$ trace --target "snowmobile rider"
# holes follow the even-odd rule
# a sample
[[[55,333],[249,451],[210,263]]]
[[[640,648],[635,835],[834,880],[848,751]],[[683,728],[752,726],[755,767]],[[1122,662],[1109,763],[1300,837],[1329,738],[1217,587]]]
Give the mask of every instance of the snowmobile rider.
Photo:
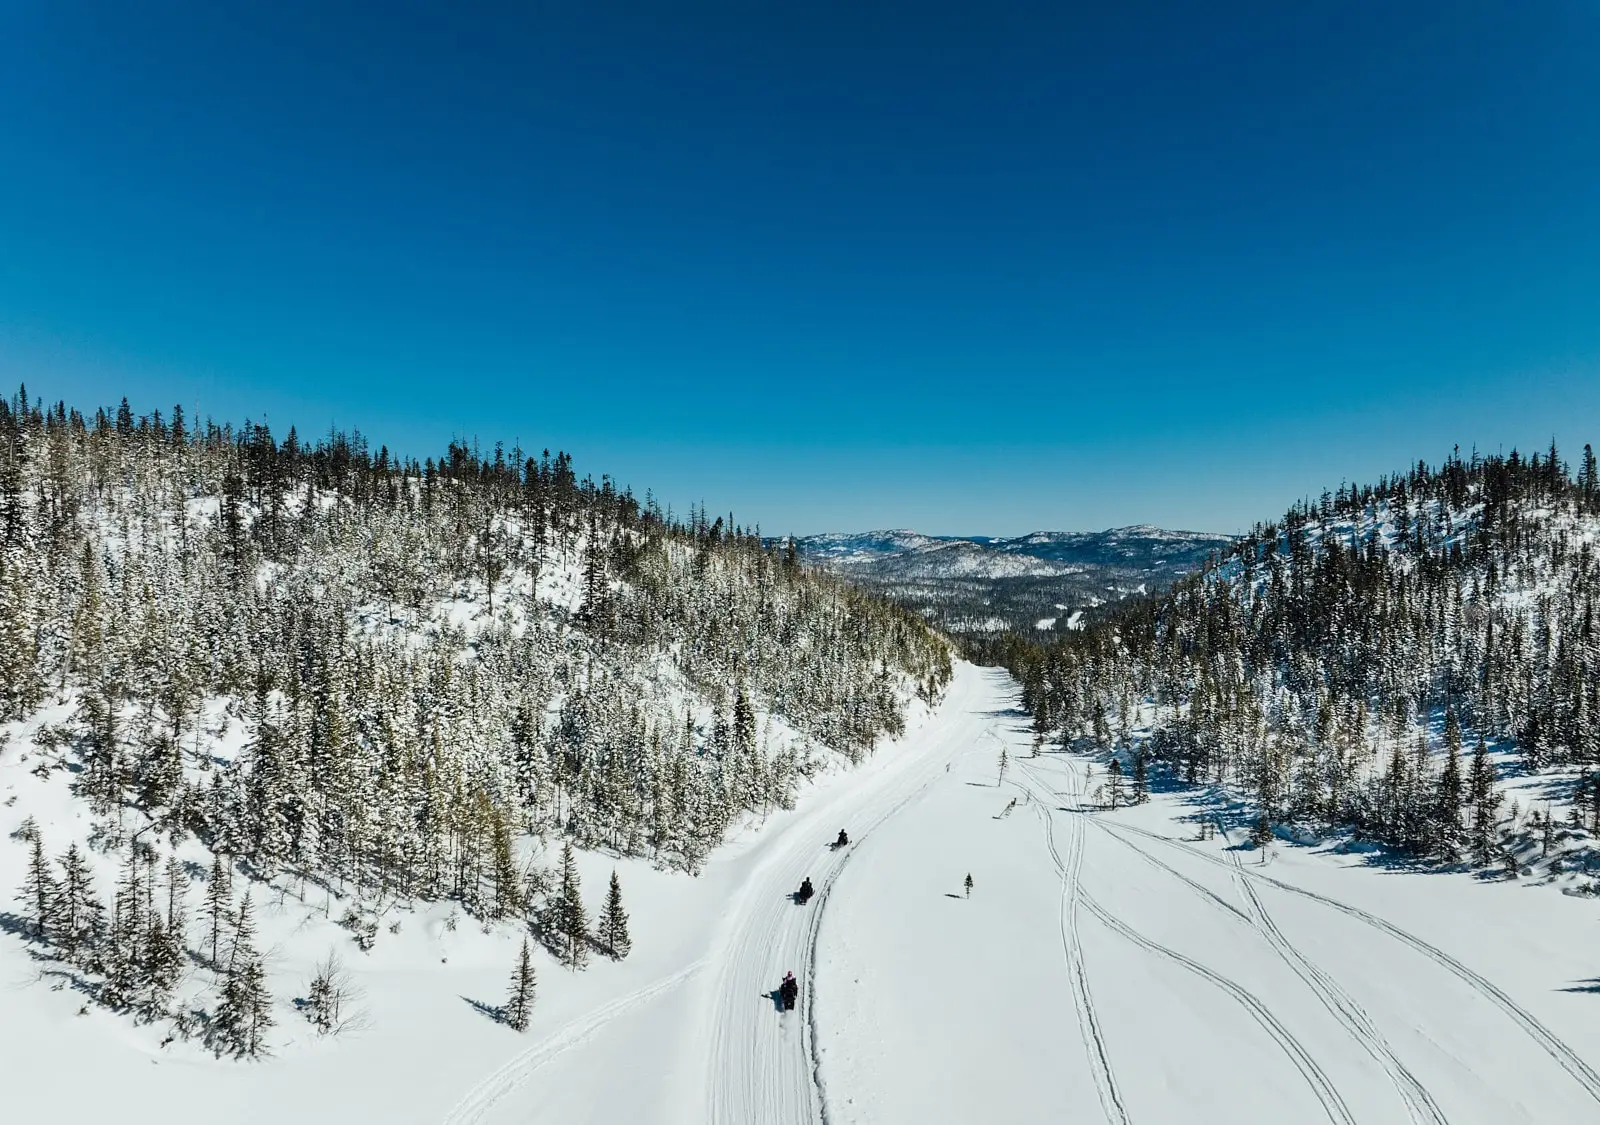
[[[841,848],[848,845],[849,839],[846,831],[841,828],[835,843],[835,848]]]
[[[784,1008],[788,1010],[795,1006],[798,990],[798,983],[791,971],[787,972],[780,988],[780,993]]]
[[[798,894],[802,902],[807,900],[814,895],[813,887],[808,875],[803,880],[800,886]]]

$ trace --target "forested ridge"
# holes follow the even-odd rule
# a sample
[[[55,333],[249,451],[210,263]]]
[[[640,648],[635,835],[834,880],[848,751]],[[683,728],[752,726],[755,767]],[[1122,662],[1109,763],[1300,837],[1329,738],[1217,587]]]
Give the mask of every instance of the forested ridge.
[[[1496,769],[1565,771],[1558,792],[1571,824],[1600,822],[1600,792],[1586,772],[1600,763],[1600,651],[1595,610],[1600,588],[1600,474],[1589,446],[1573,472],[1553,446],[1544,454],[1452,457],[1295,505],[1278,521],[1257,526],[1235,548],[1161,597],[1127,603],[1047,648],[1010,639],[1005,652],[1040,731],[1114,751],[1117,770],[1141,772],[1159,761],[1186,782],[1227,784],[1249,795],[1263,821],[1343,826],[1419,856],[1486,863],[1501,857],[1503,810]]]
[[[799,782],[836,752],[853,760],[901,729],[912,698],[933,702],[951,675],[949,644],[914,616],[799,564],[795,551],[698,509],[680,518],[606,479],[578,478],[568,455],[452,446],[439,459],[401,460],[354,432],[277,439],[264,424],[193,424],[179,408],[135,416],[128,404],[91,414],[29,402],[26,389],[0,404],[0,744],[26,722],[43,771],[60,771],[95,818],[94,848],[126,859],[125,890],[103,906],[79,856],[37,847],[49,824],[22,833],[40,854],[26,895],[31,931],[101,978],[114,1007],[161,975],[144,963],[180,919],[185,876],[168,864],[171,911],[156,905],[158,841],[201,840],[218,858],[212,891],[238,867],[254,880],[306,880],[350,899],[454,899],[480,918],[527,918],[553,948],[575,958],[596,939],[569,915],[557,871],[524,863],[526,839],[608,849],[695,871],[741,813],[791,806]],[[246,924],[230,900],[211,914],[210,955]],[[248,986],[248,973],[228,972],[224,984]]]

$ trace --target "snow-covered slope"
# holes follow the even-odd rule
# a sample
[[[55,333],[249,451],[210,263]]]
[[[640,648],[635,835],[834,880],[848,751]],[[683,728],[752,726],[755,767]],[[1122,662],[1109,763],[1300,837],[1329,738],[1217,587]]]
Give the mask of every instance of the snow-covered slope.
[[[1385,868],[1312,841],[1251,849],[1230,809],[1208,805],[1208,789],[1158,791],[1149,805],[1110,812],[1092,802],[1106,762],[1050,749],[1033,758],[1015,687],[1003,674],[961,665],[945,701],[857,771],[825,777],[790,810],[750,824],[695,877],[619,863],[642,940],[630,960],[572,975],[541,959],[539,999],[525,1037],[480,1014],[504,995],[515,935],[399,908],[369,954],[291,888],[261,913],[275,984],[288,997],[329,945],[341,943],[373,1017],[367,1030],[313,1051],[291,1036],[274,1057],[248,1066],[226,1063],[90,1008],[70,988],[24,985],[42,968],[15,937],[0,941],[0,1042],[7,1119],[154,1123],[185,1112],[247,1125],[375,1120],[455,1125],[568,1121],[838,1123],[1109,1121],[1281,1125],[1286,1121],[1475,1125],[1592,1120],[1600,1110],[1591,903],[1549,891]],[[36,779],[13,752],[0,765],[0,828],[13,829],[24,799],[48,813]],[[799,1010],[780,1014],[770,995],[790,968],[803,980]],[[808,874],[820,893],[804,908],[786,896]],[[0,879],[17,881],[19,848],[0,849]],[[1216,815],[1227,834],[1197,841],[1196,817]],[[589,856],[584,874],[593,887],[611,863]],[[854,843],[838,853],[824,846],[843,825]],[[300,1021],[287,1003],[277,1013],[286,1029]]]

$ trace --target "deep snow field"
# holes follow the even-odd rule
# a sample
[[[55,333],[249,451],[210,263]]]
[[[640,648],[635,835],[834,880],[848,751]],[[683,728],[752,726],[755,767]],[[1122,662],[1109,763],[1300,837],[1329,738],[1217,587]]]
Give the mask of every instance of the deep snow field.
[[[1241,831],[1200,841],[1192,793],[1159,791],[1148,805],[1111,812],[1086,805],[1103,767],[1071,753],[1031,755],[1032,733],[1005,673],[962,664],[944,702],[855,771],[832,773],[804,792],[796,809],[750,823],[694,877],[594,854],[582,857],[586,896],[595,907],[615,865],[632,915],[633,956],[570,974],[540,952],[538,997],[528,1032],[518,1035],[482,1013],[503,1001],[521,937],[511,925],[488,931],[448,906],[393,910],[370,953],[360,952],[314,891],[303,902],[290,886],[256,903],[276,1007],[270,1060],[220,1062],[194,1045],[84,1003],[16,933],[0,932],[0,1121],[146,1123],[188,1116],[247,1125],[281,1122],[532,1123],[1034,1122],[1432,1123],[1600,1121],[1600,904],[1546,887],[1404,870],[1324,847],[1244,845]],[[35,778],[17,745],[0,751],[0,910],[16,912],[27,848],[8,837],[31,812],[53,855],[83,828],[61,786]],[[333,1041],[317,1039],[293,1007],[317,959],[337,947],[365,996],[366,1028]],[[802,979],[799,1009],[781,1015],[771,997],[787,968]],[[787,897],[808,873],[819,894],[804,908]],[[825,846],[843,826],[854,842],[836,854]]]

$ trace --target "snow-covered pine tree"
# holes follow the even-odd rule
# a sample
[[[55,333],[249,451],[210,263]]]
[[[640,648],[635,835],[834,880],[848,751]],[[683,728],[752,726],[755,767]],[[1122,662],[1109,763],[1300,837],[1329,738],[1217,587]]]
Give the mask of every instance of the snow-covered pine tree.
[[[48,941],[55,929],[56,909],[59,891],[43,849],[42,834],[36,827],[26,835],[31,846],[27,872],[19,897],[32,909],[35,937],[41,941]]]
[[[1250,838],[1252,845],[1259,849],[1264,849],[1273,841],[1273,832],[1268,816],[1263,813],[1258,818],[1252,830]]]
[[[135,1004],[144,981],[145,945],[148,934],[147,913],[147,894],[143,876],[144,860],[140,841],[131,841],[113,904],[112,922],[101,957],[101,970],[104,976],[99,995],[101,1002],[112,1009],[123,1009]]]
[[[213,1047],[218,1053],[254,1058],[266,1053],[265,1033],[274,1023],[271,1013],[271,997],[266,987],[264,965],[254,946],[255,931],[250,893],[247,889],[237,912],[227,967],[224,971],[220,999],[212,1020]]]
[[[103,915],[103,908],[94,890],[92,873],[75,841],[60,860],[62,871],[56,914],[59,944],[68,960],[82,965],[92,955]]]
[[[144,940],[139,971],[141,990],[136,1003],[144,1018],[154,1020],[166,1014],[182,969],[183,951],[180,939],[166,928],[166,924],[160,913],[152,913],[148,920],[148,930]]]
[[[536,977],[528,941],[523,939],[518,964],[512,976],[511,987],[503,1014],[506,1023],[520,1033],[528,1028],[536,989]]]
[[[631,950],[628,917],[623,905],[619,876],[614,868],[611,876],[606,900],[598,922],[597,937],[606,954],[616,960],[624,959]]]
[[[214,854],[204,900],[209,936],[210,962],[213,968],[220,969],[220,940],[226,920],[232,915],[231,879],[229,868],[221,854]]]
[[[169,855],[164,873],[167,885],[166,928],[181,949],[186,948],[188,917],[186,899],[189,877],[182,863],[175,853]]]
[[[559,941],[562,962],[572,969],[581,968],[587,960],[589,936],[587,912],[582,901],[580,880],[576,865],[571,840],[564,843],[559,881],[555,903],[556,921],[555,930]]]

